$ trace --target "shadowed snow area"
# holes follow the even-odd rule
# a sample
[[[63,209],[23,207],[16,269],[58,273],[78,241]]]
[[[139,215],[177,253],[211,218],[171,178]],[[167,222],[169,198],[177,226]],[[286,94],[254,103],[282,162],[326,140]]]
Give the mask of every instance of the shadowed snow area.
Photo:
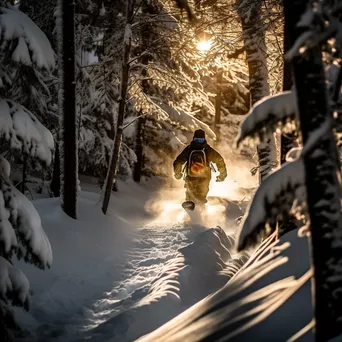
[[[309,324],[313,316],[313,311],[311,302],[310,281],[311,274],[310,270],[307,237],[300,238],[297,231],[291,231],[278,241],[276,241],[274,234],[260,245],[253,253],[248,261],[244,264],[230,281],[213,295],[203,300],[152,333],[140,339],[139,342],[165,341],[179,342],[184,341],[194,342],[202,341],[288,341]],[[314,341],[309,329],[299,337],[299,341]]]
[[[218,189],[214,183],[205,213],[189,216],[181,207],[185,189],[178,183],[167,187],[156,179],[139,186],[133,182],[119,183],[119,193],[113,193],[108,216],[101,215],[99,189],[90,179],[85,179],[79,199],[79,220],[72,220],[64,214],[57,199],[38,199],[34,204],[41,216],[43,225],[52,246],[54,261],[50,270],[41,271],[22,262],[18,263],[30,282],[32,294],[32,309],[27,313],[16,308],[16,315],[20,325],[31,333],[24,341],[132,341],[156,329],[203,298],[213,293],[223,286],[247,259],[245,255],[232,255],[234,241],[232,236],[237,226],[235,220],[242,215],[247,202],[239,201],[249,195],[247,189],[240,188],[235,182],[227,181]]]

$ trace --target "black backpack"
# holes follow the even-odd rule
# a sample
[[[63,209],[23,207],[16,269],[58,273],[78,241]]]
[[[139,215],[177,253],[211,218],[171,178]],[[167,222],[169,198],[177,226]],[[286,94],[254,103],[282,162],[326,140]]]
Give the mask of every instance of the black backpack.
[[[187,175],[191,177],[195,177],[204,178],[208,176],[208,167],[207,158],[206,154],[205,149],[196,149],[190,151],[187,164]]]

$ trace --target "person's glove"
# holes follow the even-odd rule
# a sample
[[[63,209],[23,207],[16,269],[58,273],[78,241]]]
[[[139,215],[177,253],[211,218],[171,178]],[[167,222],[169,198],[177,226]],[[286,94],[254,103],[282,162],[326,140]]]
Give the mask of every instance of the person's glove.
[[[179,173],[174,173],[174,177],[179,180],[180,179],[182,178],[182,173],[181,173],[177,172]]]
[[[227,176],[227,174],[223,174],[221,172],[219,176],[217,176],[216,181],[219,182],[223,182]]]

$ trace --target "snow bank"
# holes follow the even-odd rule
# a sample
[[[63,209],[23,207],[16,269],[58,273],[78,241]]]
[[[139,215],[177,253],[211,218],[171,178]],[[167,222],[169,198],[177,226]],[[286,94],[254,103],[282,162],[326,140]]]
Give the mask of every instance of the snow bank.
[[[277,243],[272,243],[272,238],[267,239],[238,273],[221,289],[211,296],[198,303],[154,332],[140,339],[139,342],[156,341],[185,341],[189,342],[206,340],[213,341],[235,339],[242,341],[251,341],[255,340],[266,341],[287,340],[312,321],[313,313],[311,300],[309,252],[307,238],[298,238],[296,231],[292,231],[287,234]],[[312,335],[308,332],[301,341],[313,341]]]
[[[127,223],[115,216],[110,217],[104,216],[98,206],[99,195],[90,193],[82,192],[79,197],[79,219],[75,220],[69,217],[62,211],[59,199],[41,199],[33,202],[40,216],[54,253],[54,260],[51,269],[43,271],[23,262],[15,262],[16,266],[23,270],[31,285],[32,293],[32,307],[29,313],[16,310],[18,322],[23,328],[27,328],[34,334],[61,321],[72,315],[82,307],[96,299],[114,280],[118,278],[120,273],[116,268],[125,256],[124,252],[127,233],[129,227]]]
[[[131,296],[130,301],[134,303],[134,297],[143,295],[143,298],[125,311],[115,316],[99,326],[91,332],[90,341],[131,341],[151,331],[172,318],[199,300],[205,297],[224,285],[232,275],[221,271],[235,262],[229,251],[234,244],[234,240],[226,234],[221,228],[217,227],[200,233],[193,242],[184,247],[179,249],[179,253],[173,258],[167,262],[164,268],[154,280],[146,293],[144,288],[136,290]]]

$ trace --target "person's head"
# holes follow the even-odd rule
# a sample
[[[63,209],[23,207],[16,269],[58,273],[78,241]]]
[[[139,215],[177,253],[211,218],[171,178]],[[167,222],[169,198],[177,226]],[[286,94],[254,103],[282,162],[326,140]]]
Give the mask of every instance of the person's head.
[[[201,144],[205,143],[205,131],[201,129],[199,129],[194,132],[193,142],[194,141],[195,143],[199,143]]]

